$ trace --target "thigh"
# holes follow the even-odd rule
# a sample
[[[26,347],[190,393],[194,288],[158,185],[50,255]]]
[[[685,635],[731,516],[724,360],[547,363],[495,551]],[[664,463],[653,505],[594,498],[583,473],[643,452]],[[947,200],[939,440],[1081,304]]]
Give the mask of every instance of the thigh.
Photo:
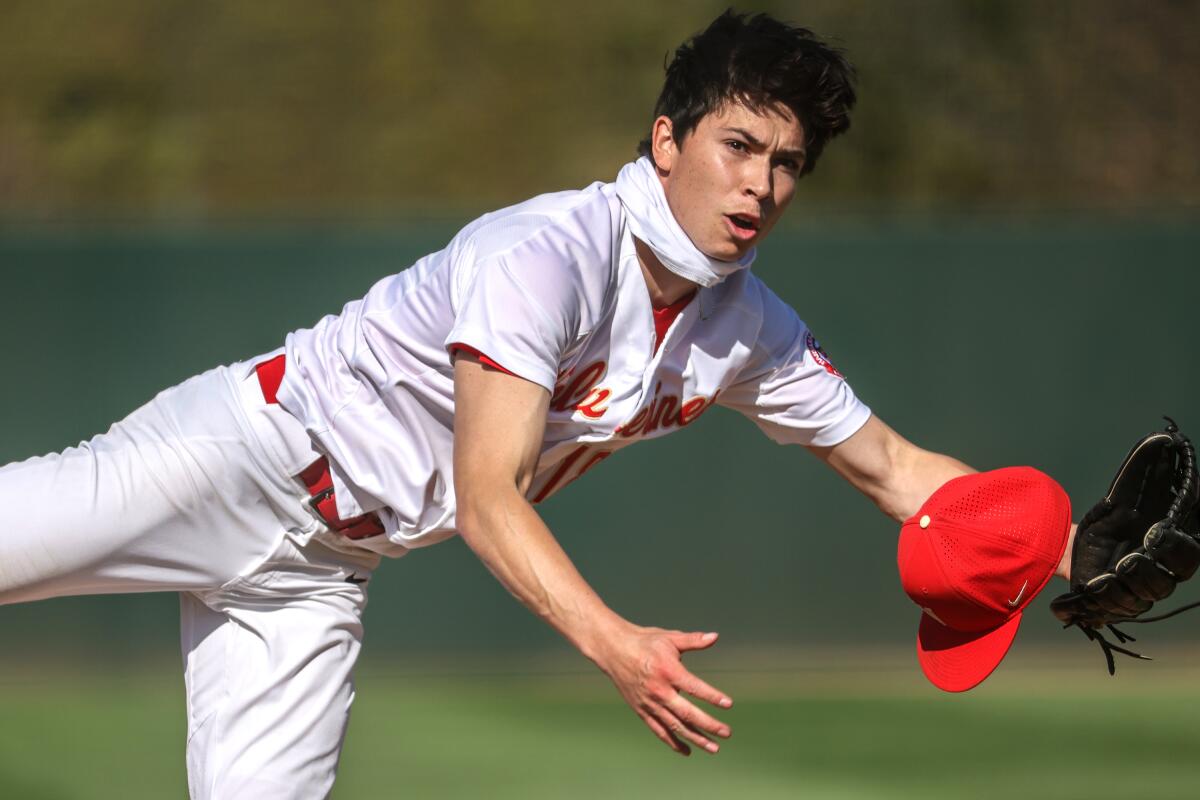
[[[249,797],[261,800],[326,797],[331,790],[354,695],[352,672],[362,641],[361,614],[366,602],[365,586],[380,558],[371,554],[357,556],[336,552],[314,541],[301,547],[288,538],[257,571],[214,592],[182,594],[182,633],[188,712],[187,762],[191,795],[194,799]]]
[[[271,550],[290,527],[306,524],[299,503],[285,494],[299,489],[277,474],[248,426],[239,393],[228,368],[217,369],[169,389],[100,436],[58,453],[0,467],[0,506],[6,513],[0,524],[0,604],[62,595],[213,588],[244,572]],[[291,501],[296,518],[283,513]]]

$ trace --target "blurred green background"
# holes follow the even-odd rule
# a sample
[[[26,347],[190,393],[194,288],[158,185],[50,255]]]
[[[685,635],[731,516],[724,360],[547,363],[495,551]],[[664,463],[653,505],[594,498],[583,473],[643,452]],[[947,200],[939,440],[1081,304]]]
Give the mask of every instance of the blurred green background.
[[[394,222],[415,215],[467,213],[615,175],[648,129],[666,55],[727,5],[709,0],[665,3],[447,0],[438,3],[382,2],[127,0],[5,0],[0,10],[0,213],[16,219],[186,220],[311,219]],[[742,4],[807,26],[844,46],[860,69],[862,91],[852,130],[806,182],[794,218],[836,210],[1106,210],[1195,208],[1200,196],[1196,142],[1200,127],[1200,57],[1195,46],[1199,11],[1195,0],[1134,3],[1121,0],[782,0]]]
[[[0,7],[0,327],[7,343],[0,400],[0,463],[59,449],[102,430],[163,387],[211,366],[264,352],[444,242],[474,214],[541,192],[612,179],[648,125],[666,54],[725,7],[719,3],[255,2],[7,0]],[[547,519],[585,575],[616,610],[641,623],[722,631],[716,650],[693,658],[697,670],[735,695],[734,738],[717,759],[678,760],[648,736],[600,676],[508,597],[456,539],[386,565],[373,583],[359,691],[338,797],[510,797],[1077,797],[1100,791],[1190,798],[1200,773],[1187,743],[1195,731],[1195,622],[1185,615],[1140,632],[1156,664],[1123,664],[1114,682],[1084,637],[1059,631],[1039,598],[1001,672],[967,697],[946,697],[924,683],[910,651],[918,613],[900,591],[894,568],[895,526],[804,453],[776,446],[728,411],[706,415],[694,430],[624,451],[542,507]],[[809,322],[838,366],[874,410],[911,439],[984,468],[1028,462],[1058,477],[1080,509],[1095,502],[1127,447],[1168,413],[1200,432],[1200,374],[1194,356],[1200,234],[1200,2],[811,1],[744,4],[808,26],[843,45],[860,68],[860,104],[850,134],[832,144],[754,267]],[[0,798],[182,797],[183,712],[172,595],[64,599],[0,610]],[[1154,786],[1131,782],[1125,764],[1162,777]],[[19,536],[22,510],[6,509],[5,531]],[[1120,751],[1104,733],[1122,730]]]

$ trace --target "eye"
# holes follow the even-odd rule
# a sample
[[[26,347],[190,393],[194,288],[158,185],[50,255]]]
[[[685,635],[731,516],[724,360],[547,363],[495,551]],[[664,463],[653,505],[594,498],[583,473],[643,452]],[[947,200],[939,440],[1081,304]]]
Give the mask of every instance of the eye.
[[[801,165],[799,161],[789,158],[785,158],[776,162],[778,166],[781,166],[788,171],[794,173],[799,173],[801,169]]]
[[[745,143],[739,140],[732,139],[726,141],[726,145],[732,150],[738,152],[742,152],[746,151],[747,147]]]

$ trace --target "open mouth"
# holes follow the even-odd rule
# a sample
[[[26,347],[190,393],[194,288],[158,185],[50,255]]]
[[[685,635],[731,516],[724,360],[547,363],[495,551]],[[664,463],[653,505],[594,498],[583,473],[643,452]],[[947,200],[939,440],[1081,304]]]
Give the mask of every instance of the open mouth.
[[[742,230],[752,232],[758,229],[757,222],[751,218],[739,215],[730,215],[729,218],[734,226]]]
[[[759,221],[755,218],[747,216],[734,214],[726,215],[731,233],[735,238],[742,240],[749,240],[755,237],[759,229]]]

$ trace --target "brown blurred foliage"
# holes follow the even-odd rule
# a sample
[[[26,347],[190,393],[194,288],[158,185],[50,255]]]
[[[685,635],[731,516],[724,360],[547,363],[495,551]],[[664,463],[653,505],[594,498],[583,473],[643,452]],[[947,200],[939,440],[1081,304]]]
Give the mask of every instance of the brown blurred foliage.
[[[121,219],[210,221],[273,218],[377,219],[478,210],[544,191],[611,179],[647,127],[667,53],[726,6],[723,2],[567,1],[531,0],[418,2],[281,0],[6,0],[0,7],[0,218],[12,221]],[[1101,0],[813,0],[803,3],[778,1],[743,5],[803,24],[844,45],[860,69],[860,103],[850,135],[831,146],[798,201],[809,210],[1143,210],[1200,208],[1200,2]]]

